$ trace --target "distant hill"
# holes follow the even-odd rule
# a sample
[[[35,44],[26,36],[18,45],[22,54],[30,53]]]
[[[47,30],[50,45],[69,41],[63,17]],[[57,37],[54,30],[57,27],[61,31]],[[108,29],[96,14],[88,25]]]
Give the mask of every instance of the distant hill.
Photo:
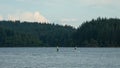
[[[28,22],[12,21],[0,21],[0,30],[3,32],[0,32],[0,42],[1,46],[0,44],[1,48],[3,46],[14,46],[12,47],[17,46],[19,47],[24,46],[41,46],[39,47],[43,46],[47,47],[48,46],[72,46],[71,44],[72,38],[71,40],[71,36],[75,30],[73,27],[69,26],[65,25],[67,26],[64,26],[56,24],[42,23],[32,22]]]
[[[110,19],[104,18],[98,18],[96,19],[92,19],[91,21],[87,21],[85,22],[76,29],[71,26],[65,25],[67,26],[64,26],[56,24],[42,23],[33,22],[29,22],[11,21],[0,21],[0,47],[54,47],[58,46],[63,47],[75,47],[73,46],[82,47],[120,47],[120,19],[114,18],[108,18]]]
[[[98,18],[95,20],[87,21],[80,26],[76,31],[74,34],[74,40],[76,44],[77,45],[81,47],[120,47],[120,19],[114,18],[106,19],[108,18]]]

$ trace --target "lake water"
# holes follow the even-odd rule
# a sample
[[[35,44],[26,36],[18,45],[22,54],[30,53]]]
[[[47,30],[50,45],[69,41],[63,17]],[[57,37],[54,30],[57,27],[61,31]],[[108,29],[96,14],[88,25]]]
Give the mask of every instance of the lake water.
[[[58,53],[56,50],[56,48],[0,48],[0,68],[120,68],[120,48],[77,48],[77,50],[74,50],[74,48],[58,48],[60,49]]]

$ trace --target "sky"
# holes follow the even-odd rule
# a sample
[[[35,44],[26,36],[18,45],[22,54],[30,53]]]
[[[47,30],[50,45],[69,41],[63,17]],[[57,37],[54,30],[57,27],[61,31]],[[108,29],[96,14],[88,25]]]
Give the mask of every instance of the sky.
[[[88,21],[94,18],[95,20],[98,17],[117,18],[115,17],[120,18],[120,0],[0,0],[0,20],[14,20],[27,21],[34,22],[32,21],[39,22],[43,22],[41,23],[48,22],[57,24],[66,25],[71,25],[75,27],[77,27],[83,23],[83,22]]]

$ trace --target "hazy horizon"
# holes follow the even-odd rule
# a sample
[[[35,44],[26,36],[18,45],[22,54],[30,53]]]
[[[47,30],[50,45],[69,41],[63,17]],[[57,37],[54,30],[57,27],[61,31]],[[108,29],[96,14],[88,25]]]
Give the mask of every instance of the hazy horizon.
[[[120,16],[119,12],[120,10],[119,5],[120,7],[120,1],[118,0],[65,0],[43,0],[45,1],[39,0],[7,0],[0,0],[0,20],[18,20],[22,21],[37,22],[49,22],[53,23],[54,22],[56,24],[60,24],[64,25],[65,24],[70,25],[76,27],[77,27],[82,23],[85,21],[88,21],[94,18],[95,20],[98,17],[105,17],[109,18],[111,17],[115,18],[115,17],[119,18]]]

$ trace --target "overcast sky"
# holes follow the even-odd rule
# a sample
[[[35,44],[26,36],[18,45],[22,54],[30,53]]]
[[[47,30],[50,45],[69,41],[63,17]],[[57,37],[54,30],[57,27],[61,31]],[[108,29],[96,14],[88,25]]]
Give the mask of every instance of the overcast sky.
[[[106,17],[110,18],[111,17],[115,18],[115,17],[119,18],[120,16],[120,0],[0,0],[0,20],[13,20],[30,21],[45,22],[49,22],[54,23],[52,22],[59,24],[66,24],[71,25],[76,27],[78,26],[85,21],[88,20],[88,21],[92,19],[92,18],[96,18],[100,16],[101,17]]]

